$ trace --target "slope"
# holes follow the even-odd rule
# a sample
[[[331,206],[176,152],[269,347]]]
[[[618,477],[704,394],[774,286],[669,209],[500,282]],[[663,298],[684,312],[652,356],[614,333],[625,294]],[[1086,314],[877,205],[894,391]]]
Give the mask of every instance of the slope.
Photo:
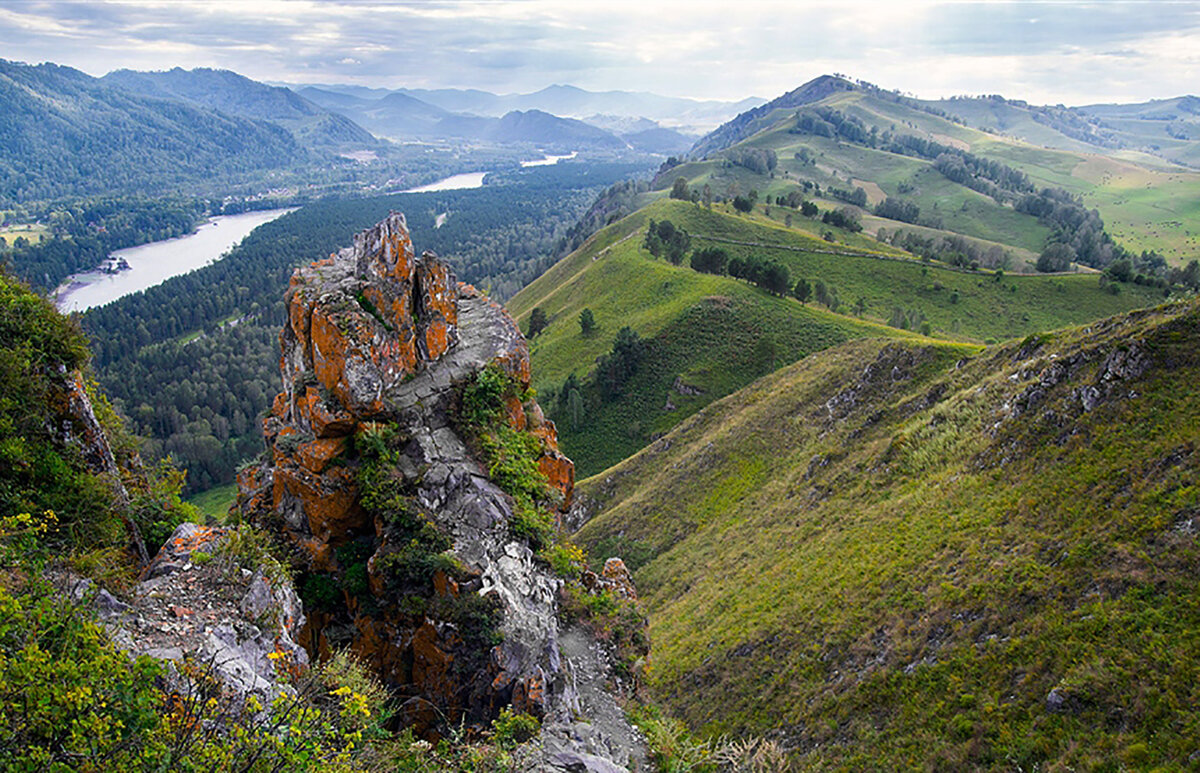
[[[1036,122],[1022,103],[1002,100],[954,100],[943,103],[920,102],[865,84],[824,76],[730,122],[699,142],[692,152],[693,159],[709,158],[705,166],[688,165],[680,172],[696,185],[711,181],[714,194],[724,195],[730,184],[786,192],[788,179],[844,188],[874,184],[879,193],[919,205],[923,221],[937,221],[945,230],[1039,252],[1051,233],[1047,225],[977,191],[951,181],[936,169],[935,159],[887,152],[880,138],[887,134],[929,141],[1008,165],[1027,175],[1033,188],[1057,187],[1080,197],[1087,208],[1098,208],[1110,234],[1130,251],[1155,250],[1174,265],[1183,265],[1200,253],[1200,204],[1192,193],[1200,183],[1200,174],[1142,152],[1102,147],[1062,133],[1082,134],[1060,121]],[[780,165],[769,185],[722,159],[737,147],[774,150]],[[862,136],[820,132],[834,127],[797,132],[797,115],[832,109],[862,124]],[[1018,138],[976,130],[952,119],[951,113],[964,110],[972,121],[982,121],[975,113],[1000,114],[1009,128],[1028,127],[1029,141],[1054,147],[1037,147]]]
[[[516,295],[508,305],[525,330],[535,306],[548,316],[548,326],[530,341],[535,386],[546,398],[541,402],[558,422],[564,448],[585,476],[623,459],[708,403],[789,362],[854,337],[910,334],[880,324],[899,308],[908,319],[925,318],[935,334],[980,340],[1023,335],[1051,327],[1091,320],[1154,301],[1154,291],[1136,286],[1116,296],[1101,290],[1094,275],[1000,277],[924,263],[858,235],[841,234],[836,245],[768,218],[735,216],[719,205],[712,210],[679,201],[661,200],[607,227]],[[701,273],[654,258],[643,247],[648,220],[668,220],[692,233],[692,248],[721,247],[734,257],[768,259],[786,267],[792,279],[820,280],[838,296],[847,312],[861,297],[865,320],[775,296],[739,279]],[[617,332],[626,325],[648,342],[646,357],[620,398],[605,401],[589,376],[597,359],[610,351]],[[599,329],[585,337],[577,320],[585,308],[591,311]],[[575,410],[565,383],[571,375],[582,384]]]
[[[177,67],[167,71],[144,72],[128,70],[116,70],[99,79],[103,83],[148,96],[182,101],[241,117],[269,121],[287,129],[303,144],[311,147],[332,146],[371,147],[378,143],[370,133],[344,116],[323,108],[286,88],[269,86],[230,71],[199,68],[187,71]]]
[[[873,340],[853,342],[802,360],[709,407],[636,456],[580,484],[581,499],[594,517],[576,536],[597,562],[618,553],[630,562],[650,618],[655,657],[652,673],[654,692],[693,726],[712,732],[769,730],[790,748],[801,769],[1053,769],[1186,768],[1197,752],[1200,600],[1196,585],[1200,406],[1200,304],[1192,302],[1129,314],[985,350],[974,357],[960,345]]]
[[[0,205],[124,190],[155,192],[191,180],[238,179],[250,173],[283,168],[308,160],[308,154],[286,130],[267,122],[231,116],[177,102],[146,97],[110,86],[77,70],[50,64],[31,66],[0,60],[0,102],[6,106],[0,118]]]

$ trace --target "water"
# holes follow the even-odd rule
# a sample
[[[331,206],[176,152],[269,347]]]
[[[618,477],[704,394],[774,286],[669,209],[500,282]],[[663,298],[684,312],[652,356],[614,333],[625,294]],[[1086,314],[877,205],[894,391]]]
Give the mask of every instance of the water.
[[[425,185],[419,186],[402,191],[404,193],[413,193],[467,189],[478,188],[482,187],[484,178],[489,172],[472,172],[454,175]]]
[[[522,167],[532,167],[549,165],[553,165],[562,160],[574,159],[577,155],[578,151],[574,151],[566,155],[547,155],[543,158],[538,160],[522,161],[520,163]]]
[[[415,193],[479,188],[483,186],[484,179],[489,172],[472,172],[458,174],[427,184],[404,190],[403,193]],[[519,162],[522,167],[532,167],[556,164],[559,160],[576,158],[578,150],[566,155],[546,155],[540,159]]]
[[[72,275],[56,290],[55,303],[61,312],[82,311],[106,304],[126,295],[154,286],[170,278],[204,266],[218,259],[257,227],[295,209],[287,208],[215,217],[199,227],[195,234],[119,250],[112,253],[113,258],[123,258],[131,268],[112,275],[96,271]]]

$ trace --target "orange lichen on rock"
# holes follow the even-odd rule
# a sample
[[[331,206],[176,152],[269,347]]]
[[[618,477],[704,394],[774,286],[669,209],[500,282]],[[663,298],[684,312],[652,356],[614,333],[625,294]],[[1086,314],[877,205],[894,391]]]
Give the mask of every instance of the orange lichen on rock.
[[[313,473],[322,473],[334,459],[343,453],[347,447],[347,441],[345,437],[318,439],[302,444],[297,448],[295,458],[301,466]]]

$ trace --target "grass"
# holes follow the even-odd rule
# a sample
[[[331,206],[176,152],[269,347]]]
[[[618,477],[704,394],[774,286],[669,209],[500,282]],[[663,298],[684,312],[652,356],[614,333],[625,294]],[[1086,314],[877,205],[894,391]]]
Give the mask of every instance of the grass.
[[[237,485],[232,483],[218,486],[196,494],[185,500],[193,505],[205,515],[220,522],[224,522],[230,508],[235,502],[237,495]]]
[[[1193,387],[1200,375],[1200,305],[1193,301],[975,352],[963,345],[867,340],[849,342],[791,365],[712,405],[630,459],[580,483],[578,492],[599,513],[574,537],[599,562],[611,555],[635,555],[635,580],[648,613],[654,647],[651,688],[668,709],[706,735],[767,732],[793,750],[798,769],[1055,769],[1185,768],[1198,746],[1200,595],[1193,580],[1198,551],[1193,520],[1200,512],[1200,396]],[[1150,367],[1090,412],[1081,410],[1077,389],[1104,382],[1100,366],[1133,348]],[[1057,362],[1070,372],[1019,415],[1011,415]],[[1060,711],[1046,708],[1052,690],[1065,701]]]
[[[1132,284],[1118,297],[1101,290],[1096,276],[1011,276],[999,281],[991,274],[966,273],[916,261],[824,254],[815,250],[854,249],[900,258],[905,253],[857,234],[838,231],[838,243],[832,245],[800,227],[787,228],[780,220],[784,208],[772,207],[772,217],[736,215],[721,205],[710,210],[665,198],[602,231],[517,295],[508,306],[523,328],[534,306],[548,314],[549,326],[530,342],[534,385],[559,427],[565,451],[577,464],[582,475],[597,472],[631,454],[707,404],[796,359],[856,337],[908,335],[881,324],[897,306],[926,315],[936,336],[977,341],[1015,337],[1066,324],[1080,323],[1153,302],[1161,296]],[[819,279],[835,287],[846,310],[862,297],[866,303],[866,320],[829,312],[820,306],[772,296],[740,280],[698,273],[651,257],[641,246],[647,220],[668,219],[693,233],[693,248],[716,243],[734,255],[768,257],[788,266],[793,278]],[[607,404],[592,396],[580,421],[555,409],[557,391],[570,374],[583,379],[625,325],[652,342],[649,357],[623,398]],[[599,330],[585,338],[577,318],[585,307],[593,311]],[[703,236],[768,245],[762,248],[704,240]],[[701,394],[682,394],[672,387],[678,378]],[[820,225],[794,213],[793,225]]]
[[[1200,255],[1200,202],[1193,193],[1200,184],[1200,173],[1174,165],[1166,159],[1131,150],[1107,150],[1071,139],[1031,119],[1024,110],[971,99],[937,104],[975,124],[997,127],[1005,134],[985,133],[906,106],[881,100],[861,92],[838,92],[820,103],[861,118],[866,124],[967,147],[975,154],[1005,162],[1026,172],[1036,185],[1061,187],[1081,195],[1086,205],[1099,210],[1113,238],[1131,251],[1156,250],[1173,265],[1182,265]],[[775,149],[781,162],[774,178],[756,176],[743,169],[723,170],[717,162],[684,165],[679,172],[699,183],[716,180],[713,189],[721,195],[729,183],[778,195],[786,190],[788,178],[805,178],[826,186],[847,187],[849,178],[874,183],[886,194],[897,195],[899,182],[915,184],[917,190],[909,195],[929,217],[935,203],[947,229],[966,235],[1040,252],[1048,232],[1034,221],[942,178],[924,161],[880,152],[827,139],[787,134],[793,111],[779,111],[777,124],[746,140],[747,145]],[[1163,134],[1163,122],[1114,118],[1105,121],[1125,131],[1133,148],[1157,143],[1167,155],[1193,164],[1200,157],[1199,144],[1176,141]],[[803,166],[791,158],[803,146],[817,155],[817,166]]]
[[[13,243],[17,238],[22,237],[35,244],[49,238],[49,230],[47,226],[40,224],[19,224],[21,225],[0,226],[0,237],[5,240],[6,246],[0,249],[7,249],[12,247]]]

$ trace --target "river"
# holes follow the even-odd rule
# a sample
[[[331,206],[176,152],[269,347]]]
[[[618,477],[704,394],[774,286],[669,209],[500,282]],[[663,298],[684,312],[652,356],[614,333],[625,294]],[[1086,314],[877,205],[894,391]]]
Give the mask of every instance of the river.
[[[214,217],[200,226],[195,233],[172,239],[149,243],[112,252],[112,259],[124,259],[131,268],[112,274],[94,271],[71,275],[55,292],[55,304],[61,312],[82,311],[106,304],[126,295],[154,286],[170,278],[202,267],[218,259],[259,226],[294,210],[294,207]]]
[[[458,174],[427,184],[404,190],[403,193],[417,193],[479,188],[483,186],[484,179],[489,172],[471,172]],[[575,151],[567,155],[546,155],[540,159],[519,162],[522,167],[533,167],[557,164],[560,160],[574,159],[579,151]]]

